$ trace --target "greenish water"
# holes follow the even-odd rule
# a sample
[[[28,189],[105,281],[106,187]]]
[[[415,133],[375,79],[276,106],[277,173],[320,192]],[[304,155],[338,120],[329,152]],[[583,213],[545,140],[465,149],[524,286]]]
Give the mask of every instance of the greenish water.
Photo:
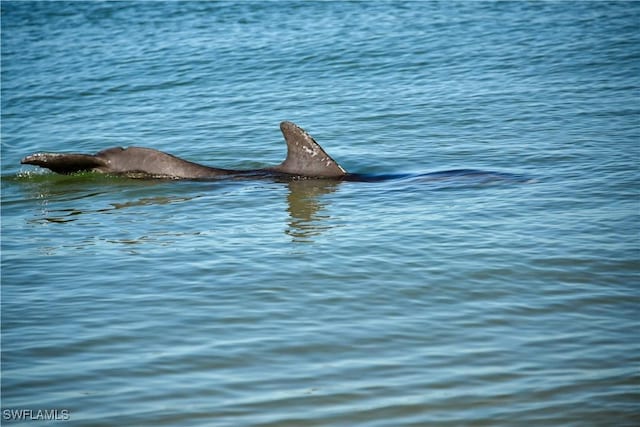
[[[640,424],[640,29],[640,4],[631,2],[459,3],[402,2],[130,3],[43,3],[2,1],[2,423],[9,425],[49,425],[37,418],[37,410],[62,410],[50,424],[85,426],[398,426],[519,425],[632,426]],[[134,180],[93,175],[61,176],[20,165],[20,158],[37,151],[95,152],[114,145],[151,147],[220,168],[254,168],[280,163],[287,151],[277,123],[290,119],[305,128],[347,171],[370,174],[410,174],[406,179],[372,182],[241,180],[190,181]],[[453,169],[474,169],[510,174],[520,179],[422,179],[417,175]]]

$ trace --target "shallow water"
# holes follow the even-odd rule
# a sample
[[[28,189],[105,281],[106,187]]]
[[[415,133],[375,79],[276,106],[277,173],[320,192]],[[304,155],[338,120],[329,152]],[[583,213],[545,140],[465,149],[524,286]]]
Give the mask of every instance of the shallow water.
[[[42,3],[2,1],[2,421],[8,425],[44,425],[36,411],[58,409],[59,424],[85,426],[209,426],[638,425],[640,421],[640,189],[640,3],[500,3],[300,2]],[[19,165],[20,158],[37,151],[95,152],[110,146],[147,146],[217,167],[252,169],[280,163],[286,151],[277,123],[290,119],[308,130],[343,167],[353,173],[404,175],[408,178],[371,182],[232,180],[199,181],[135,180],[87,174],[60,176]],[[497,180],[455,175],[423,180],[419,174],[471,168],[496,173]]]

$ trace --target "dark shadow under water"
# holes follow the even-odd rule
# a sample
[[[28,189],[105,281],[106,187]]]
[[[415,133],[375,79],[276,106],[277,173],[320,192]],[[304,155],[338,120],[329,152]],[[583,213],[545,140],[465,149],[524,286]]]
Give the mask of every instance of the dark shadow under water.
[[[343,178],[344,181],[361,182],[405,181],[420,182],[458,181],[458,183],[469,185],[473,185],[491,182],[513,182],[513,183],[530,181],[530,179],[522,175],[500,172],[486,171],[471,169],[458,169],[426,173],[409,174],[411,173],[399,174],[350,174]]]

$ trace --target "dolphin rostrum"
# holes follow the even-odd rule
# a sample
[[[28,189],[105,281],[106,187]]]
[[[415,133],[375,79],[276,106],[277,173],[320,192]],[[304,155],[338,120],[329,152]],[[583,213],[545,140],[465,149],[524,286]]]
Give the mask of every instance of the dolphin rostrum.
[[[215,168],[191,162],[154,149],[139,147],[115,147],[101,151],[94,155],[71,153],[36,153],[22,159],[20,163],[40,166],[61,174],[68,174],[85,171],[91,171],[135,177],[189,179],[203,179],[230,176],[271,176],[325,178],[341,179],[349,174],[324,151],[322,147],[304,130],[292,122],[285,121],[279,124],[287,145],[287,157],[280,165],[256,170],[236,170]]]

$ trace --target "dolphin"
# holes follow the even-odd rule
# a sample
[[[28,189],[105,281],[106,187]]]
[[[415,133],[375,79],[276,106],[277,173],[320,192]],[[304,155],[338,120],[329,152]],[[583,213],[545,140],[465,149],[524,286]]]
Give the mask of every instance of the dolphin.
[[[231,177],[260,179],[270,177],[280,180],[294,180],[307,178],[326,179],[345,181],[375,182],[396,179],[415,178],[438,181],[453,178],[470,178],[479,182],[490,182],[496,180],[508,180],[527,181],[522,177],[506,173],[481,171],[470,169],[453,170],[413,175],[409,174],[391,174],[373,175],[349,173],[334,160],[304,129],[289,121],[283,121],[280,125],[287,147],[287,155],[284,161],[276,166],[250,170],[242,170],[215,168],[195,163],[158,150],[140,147],[115,147],[106,149],[95,154],[63,153],[35,153],[22,159],[20,163],[39,166],[61,174],[69,174],[86,171],[125,176],[132,178],[187,179],[195,180]]]
[[[323,178],[340,179],[349,174],[332,158],[324,150],[304,129],[289,121],[284,121],[279,125],[287,145],[287,157],[280,165],[254,170],[239,170],[215,168],[188,161],[167,153],[150,148],[138,147],[115,147],[106,149],[95,154],[63,153],[35,153],[22,159],[20,163],[39,166],[60,174],[70,174],[78,172],[89,171],[140,178],[206,179],[230,176],[262,177],[266,176],[287,177]]]

